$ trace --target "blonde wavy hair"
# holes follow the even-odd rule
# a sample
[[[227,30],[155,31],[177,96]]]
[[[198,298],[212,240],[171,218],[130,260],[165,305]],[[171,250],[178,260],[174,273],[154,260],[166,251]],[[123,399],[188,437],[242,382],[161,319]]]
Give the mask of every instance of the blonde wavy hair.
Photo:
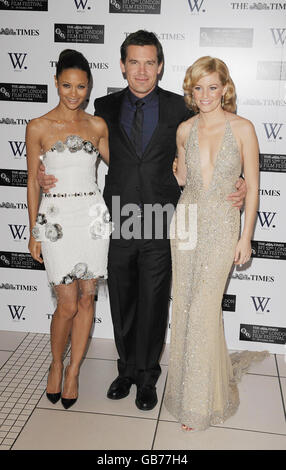
[[[224,110],[234,113],[236,110],[236,95],[235,86],[230,76],[228,68],[222,60],[208,56],[204,56],[195,61],[187,70],[184,80],[183,87],[185,95],[185,100],[187,107],[197,113],[199,110],[192,97],[193,89],[201,78],[217,71],[222,85],[227,87],[222,106]]]

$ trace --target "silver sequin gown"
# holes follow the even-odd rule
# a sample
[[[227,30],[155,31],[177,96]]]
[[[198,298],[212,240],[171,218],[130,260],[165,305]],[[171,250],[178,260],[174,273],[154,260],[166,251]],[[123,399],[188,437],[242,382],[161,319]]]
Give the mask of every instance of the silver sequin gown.
[[[252,353],[247,351],[233,356],[231,360],[227,350],[224,333],[221,303],[228,275],[232,265],[240,228],[240,211],[226,200],[228,195],[235,191],[235,185],[241,173],[241,160],[238,148],[229,123],[226,121],[224,137],[215,162],[213,176],[208,188],[204,188],[202,179],[198,140],[198,117],[192,127],[186,146],[187,181],[172,222],[175,237],[171,239],[173,282],[173,307],[172,312],[170,354],[165,402],[165,406],[179,422],[197,430],[204,430],[212,424],[221,423],[237,410],[239,403],[239,397],[236,383],[241,374],[246,371],[251,360],[265,357],[264,353]],[[197,242],[191,249],[186,246],[181,232],[182,224],[192,232],[197,230]],[[189,205],[196,208],[197,218],[194,211],[189,212]]]

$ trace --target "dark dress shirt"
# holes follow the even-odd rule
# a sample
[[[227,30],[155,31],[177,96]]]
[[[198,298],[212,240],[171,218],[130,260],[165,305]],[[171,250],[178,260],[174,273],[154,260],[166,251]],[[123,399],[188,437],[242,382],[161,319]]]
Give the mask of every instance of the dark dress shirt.
[[[143,107],[142,106],[144,116],[143,120],[142,141],[142,145],[143,153],[146,148],[158,123],[159,115],[159,102],[158,91],[157,87],[142,99],[145,103]],[[131,130],[136,109],[135,102],[139,99],[129,89],[124,98],[121,109],[120,121],[123,127],[129,138],[131,134]]]

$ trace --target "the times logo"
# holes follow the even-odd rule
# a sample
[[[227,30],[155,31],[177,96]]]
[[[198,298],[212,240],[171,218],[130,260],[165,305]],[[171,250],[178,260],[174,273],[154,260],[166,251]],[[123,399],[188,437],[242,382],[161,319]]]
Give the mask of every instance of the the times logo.
[[[38,291],[38,287],[35,285],[16,284],[14,284],[6,282],[7,283],[4,283],[0,284],[0,289],[7,290],[25,291],[32,292],[36,292]]]
[[[26,203],[22,202],[10,202],[4,201],[0,203],[0,208],[11,209],[22,209],[27,210],[28,207]]]
[[[4,35],[9,36],[7,35],[16,36],[30,36],[28,37],[35,36],[39,36],[40,34],[39,30],[37,29],[32,29],[16,28],[16,29],[5,27],[7,28],[3,28],[3,26],[0,31],[0,35]]]

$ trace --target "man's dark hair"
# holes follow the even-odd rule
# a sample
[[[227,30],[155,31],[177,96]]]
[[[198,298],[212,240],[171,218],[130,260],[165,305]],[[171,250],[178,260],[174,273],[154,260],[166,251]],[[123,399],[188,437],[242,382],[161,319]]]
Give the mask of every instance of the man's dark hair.
[[[128,46],[132,45],[141,46],[150,45],[154,45],[157,50],[157,54],[158,64],[162,63],[164,58],[162,46],[156,35],[152,32],[149,32],[145,30],[139,30],[135,32],[128,35],[122,44],[120,49],[121,57],[121,62],[125,63],[127,55],[127,50]]]

